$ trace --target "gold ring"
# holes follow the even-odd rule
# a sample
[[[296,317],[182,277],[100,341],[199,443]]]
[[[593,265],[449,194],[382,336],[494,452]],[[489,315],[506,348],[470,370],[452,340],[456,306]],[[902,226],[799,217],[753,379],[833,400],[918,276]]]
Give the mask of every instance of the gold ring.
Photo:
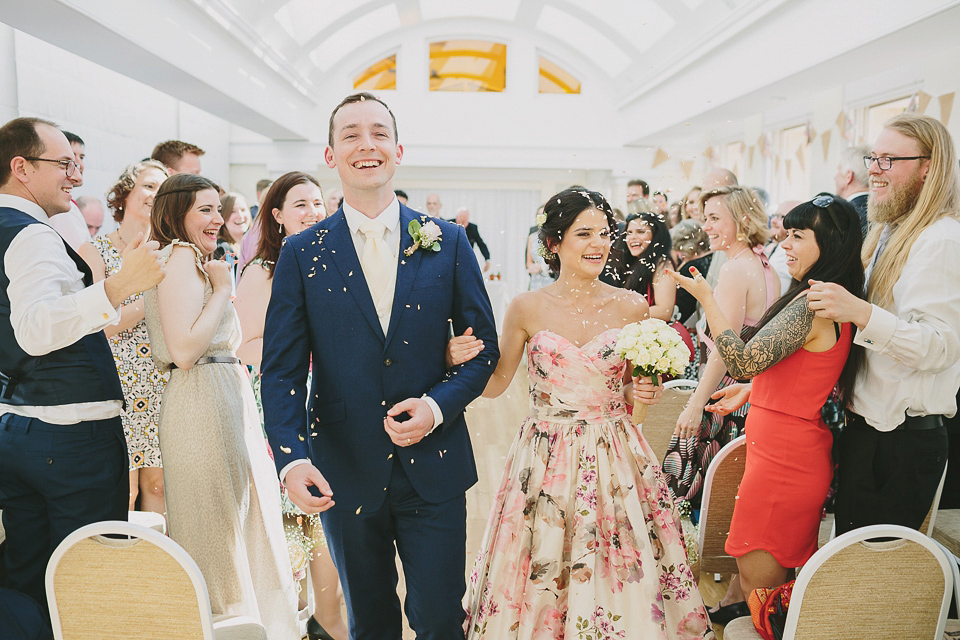
[[[411,439],[409,438],[408,437],[407,442],[408,445],[411,444]]]

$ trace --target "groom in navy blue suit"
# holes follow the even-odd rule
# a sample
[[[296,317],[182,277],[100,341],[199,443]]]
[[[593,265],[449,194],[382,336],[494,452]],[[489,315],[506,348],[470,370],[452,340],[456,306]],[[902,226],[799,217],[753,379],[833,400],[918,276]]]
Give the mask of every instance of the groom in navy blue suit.
[[[416,213],[396,201],[391,180],[404,151],[398,142],[395,118],[385,104],[371,94],[348,96],[332,113],[325,162],[339,172],[345,197],[340,211],[287,241],[276,266],[272,295],[266,318],[262,370],[262,394],[266,428],[280,474],[293,502],[307,513],[321,512],[325,534],[343,585],[352,640],[399,640],[402,632],[394,554],[399,553],[406,579],[406,614],[419,639],[463,638],[466,522],[465,490],[477,481],[476,468],[462,411],[481,393],[499,358],[493,314],[478,265],[462,227]],[[448,371],[444,359],[451,324],[457,336],[471,326],[485,346],[477,357]],[[434,223],[441,232],[438,246],[411,236],[410,222]],[[312,356],[312,382],[308,397],[304,396]]]

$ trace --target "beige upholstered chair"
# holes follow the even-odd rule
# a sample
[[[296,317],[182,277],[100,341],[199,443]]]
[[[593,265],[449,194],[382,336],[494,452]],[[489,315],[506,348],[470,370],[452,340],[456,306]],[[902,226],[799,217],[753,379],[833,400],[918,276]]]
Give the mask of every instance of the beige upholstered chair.
[[[82,527],[66,538],[55,550],[46,571],[46,587],[55,639],[60,640],[105,640],[139,638],[189,640],[267,640],[264,628],[254,619],[235,616],[220,616],[214,621],[205,582],[196,563],[178,544],[153,529],[122,521],[104,521]],[[122,538],[106,538],[107,535],[130,536]]]
[[[641,431],[657,458],[657,462],[661,464],[676,427],[677,420],[697,384],[694,380],[679,379],[667,382],[663,394],[659,403],[648,407],[646,418]]]
[[[704,481],[699,527],[699,572],[732,574],[738,571],[736,559],[726,553],[724,547],[729,530],[739,485],[744,474],[746,453],[746,436],[740,436],[729,443],[720,450],[709,465]]]
[[[875,525],[854,530],[835,538],[813,555],[798,575],[786,620],[784,640],[937,640],[943,637],[953,586],[953,571],[946,555],[936,542],[916,530],[894,525]],[[760,638],[749,617],[733,619],[724,629],[724,640],[756,640]],[[897,538],[891,541],[873,543],[866,541],[875,538]]]

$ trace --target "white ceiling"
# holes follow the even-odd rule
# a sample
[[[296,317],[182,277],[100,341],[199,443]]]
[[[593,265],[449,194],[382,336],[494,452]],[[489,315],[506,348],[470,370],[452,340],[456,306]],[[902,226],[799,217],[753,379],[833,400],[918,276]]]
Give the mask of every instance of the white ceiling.
[[[0,21],[69,50],[274,140],[324,140],[326,112],[351,89],[350,79],[368,65],[396,51],[423,52],[414,44],[460,37],[491,39],[516,44],[523,39],[530,49],[548,55],[584,81],[580,102],[537,102],[536,95],[515,97],[513,117],[553,117],[561,123],[566,105],[580,105],[575,119],[588,112],[606,123],[600,148],[655,144],[663,135],[680,136],[687,124],[715,125],[735,108],[754,114],[771,100],[801,97],[813,76],[829,70],[831,82],[847,82],[901,58],[918,55],[929,48],[929,37],[920,48],[873,53],[876,66],[845,67],[843,59],[862,60],[870,46],[907,29],[937,31],[941,47],[946,33],[960,32],[960,0],[470,0],[1,0]],[[389,96],[390,103],[429,104],[424,81],[405,86],[403,72],[398,61],[398,90]],[[572,137],[555,143],[576,146],[580,139]],[[515,74],[508,68],[508,93]],[[478,127],[487,113],[477,111]],[[503,146],[511,142],[505,138],[492,143]]]

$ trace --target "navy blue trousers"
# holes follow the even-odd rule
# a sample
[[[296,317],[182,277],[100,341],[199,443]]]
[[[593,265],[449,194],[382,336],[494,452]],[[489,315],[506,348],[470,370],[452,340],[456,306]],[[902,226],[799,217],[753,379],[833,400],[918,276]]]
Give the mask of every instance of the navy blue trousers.
[[[44,580],[46,566],[54,550],[67,535],[87,524],[104,520],[126,520],[129,495],[128,462],[126,445],[119,417],[70,425],[57,425],[8,413],[0,416],[0,505],[6,537],[5,561],[8,587],[24,593],[46,607]]]
[[[427,503],[416,493],[400,463],[395,461],[383,506],[371,514],[365,509],[358,514],[335,508],[321,514],[325,535],[343,587],[349,621],[351,640],[401,640],[402,620],[397,588],[396,553],[401,559],[407,591],[404,610],[418,640],[463,640],[465,614],[462,604],[465,588],[466,504],[464,494],[441,504]]]

